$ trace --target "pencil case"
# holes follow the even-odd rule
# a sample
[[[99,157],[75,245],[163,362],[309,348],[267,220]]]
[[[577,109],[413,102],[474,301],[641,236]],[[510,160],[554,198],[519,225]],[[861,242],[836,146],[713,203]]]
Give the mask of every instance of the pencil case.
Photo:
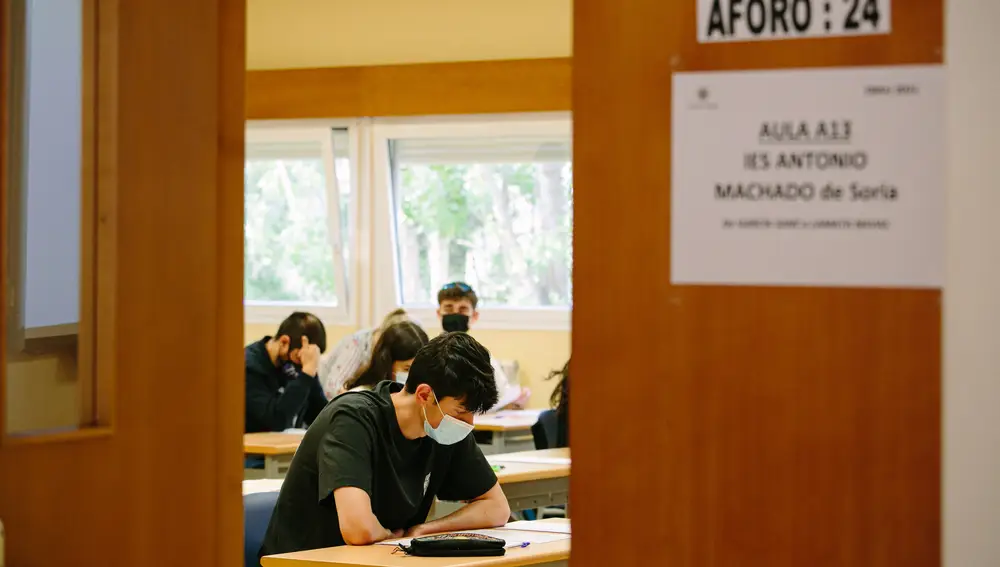
[[[462,557],[501,556],[505,554],[505,540],[473,533],[462,533],[460,534],[442,534],[413,538],[408,545],[401,545],[400,548],[408,555],[424,557]]]

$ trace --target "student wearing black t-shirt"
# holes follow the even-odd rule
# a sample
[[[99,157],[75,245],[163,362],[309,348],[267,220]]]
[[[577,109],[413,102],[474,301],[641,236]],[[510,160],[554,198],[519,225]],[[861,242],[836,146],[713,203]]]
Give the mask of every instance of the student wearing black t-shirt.
[[[329,403],[309,428],[294,457],[282,487],[260,553],[266,555],[342,545],[367,545],[402,534],[408,536],[501,526],[509,519],[509,506],[492,469],[471,435],[474,414],[484,413],[498,398],[489,352],[466,333],[450,333],[433,339],[415,355],[405,385],[383,380],[371,390],[344,393]],[[451,501],[465,501],[469,504],[446,517],[425,523],[434,497]]]
[[[317,378],[319,358],[326,346],[326,333],[322,322],[313,314],[296,311],[283,321],[274,337],[266,336],[245,348],[246,401],[245,432],[250,433],[257,432],[280,431],[294,427],[305,427],[313,421],[326,404],[327,400]]]

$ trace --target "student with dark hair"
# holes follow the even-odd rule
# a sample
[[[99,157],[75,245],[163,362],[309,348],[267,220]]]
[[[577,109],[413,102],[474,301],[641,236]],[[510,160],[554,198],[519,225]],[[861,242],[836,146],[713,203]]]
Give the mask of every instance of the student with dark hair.
[[[569,446],[568,418],[569,414],[569,375],[570,361],[567,361],[561,370],[550,373],[548,380],[559,379],[550,397],[550,405],[555,412],[557,428],[554,440],[546,440],[546,446],[550,448]]]
[[[245,432],[283,431],[288,428],[306,426],[315,418],[326,404],[326,399],[317,378],[317,368],[320,355],[326,348],[326,334],[324,324],[314,315],[303,312],[294,312],[282,322],[274,337],[267,336],[245,347],[246,401]]]
[[[405,310],[398,307],[387,315],[378,327],[360,330],[344,337],[321,360],[319,368],[319,379],[327,398],[331,399],[345,390],[344,385],[357,375],[372,356],[373,348],[381,333],[391,325],[398,322],[411,320]]]
[[[386,380],[393,380],[405,384],[408,372],[419,349],[428,342],[428,336],[420,326],[410,321],[400,321],[390,325],[382,331],[374,347],[368,364],[343,386],[343,390],[370,389],[380,382]]]
[[[438,317],[441,322],[444,332],[468,332],[479,319],[478,297],[474,289],[465,282],[451,282],[443,286],[439,291],[437,297],[439,306],[437,312]],[[530,390],[521,386],[517,381],[517,377],[508,377],[497,360],[491,360],[494,368],[499,396],[499,402],[489,411],[496,411],[502,409],[520,409],[525,407],[530,396]]]
[[[431,340],[414,358],[405,385],[394,381],[381,381],[373,389],[345,393],[328,404],[307,431],[291,463],[259,553],[264,555],[343,545],[365,545],[403,534],[410,536],[501,526],[509,519],[509,507],[495,474],[471,435],[474,415],[488,410],[498,400],[489,352],[466,333],[449,333]],[[434,498],[450,501],[468,501],[467,505],[442,519],[426,522]]]

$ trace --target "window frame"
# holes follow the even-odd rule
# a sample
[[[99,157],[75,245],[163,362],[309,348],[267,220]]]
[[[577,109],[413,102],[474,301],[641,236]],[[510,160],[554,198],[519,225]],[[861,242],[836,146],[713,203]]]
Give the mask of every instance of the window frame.
[[[316,314],[328,325],[353,325],[357,323],[358,270],[350,268],[357,266],[358,237],[355,230],[357,219],[356,213],[359,191],[359,123],[355,120],[345,121],[246,121],[246,144],[275,143],[316,142],[320,144],[325,177],[328,208],[328,233],[333,254],[335,285],[338,302],[336,306],[303,302],[269,302],[244,300],[244,321],[248,324],[280,324],[292,310],[304,310]],[[334,138],[337,130],[346,130],[348,139],[347,157],[350,168],[347,239],[346,246],[353,265],[349,267],[344,254],[345,244],[342,237],[340,187],[336,174],[336,155],[334,149]]]
[[[424,304],[404,304],[401,297],[400,280],[401,274],[397,259],[397,234],[389,146],[389,141],[410,138],[481,138],[511,136],[565,136],[572,139],[572,118],[569,112],[551,113],[499,115],[486,116],[424,117],[408,119],[390,118],[373,118],[371,127],[372,193],[374,215],[375,255],[374,265],[377,273],[392,274],[392,277],[373,278],[375,313],[387,313],[398,307],[403,307],[415,318],[426,325],[436,326],[437,306]],[[492,306],[483,307],[475,329],[569,331],[572,309],[570,305],[562,307],[534,307]]]

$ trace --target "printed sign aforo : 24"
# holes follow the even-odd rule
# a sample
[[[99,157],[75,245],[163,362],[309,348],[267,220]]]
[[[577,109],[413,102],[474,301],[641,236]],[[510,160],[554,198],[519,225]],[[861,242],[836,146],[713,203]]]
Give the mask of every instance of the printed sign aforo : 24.
[[[891,0],[697,0],[698,38],[700,43],[787,39],[886,34],[891,32]]]

